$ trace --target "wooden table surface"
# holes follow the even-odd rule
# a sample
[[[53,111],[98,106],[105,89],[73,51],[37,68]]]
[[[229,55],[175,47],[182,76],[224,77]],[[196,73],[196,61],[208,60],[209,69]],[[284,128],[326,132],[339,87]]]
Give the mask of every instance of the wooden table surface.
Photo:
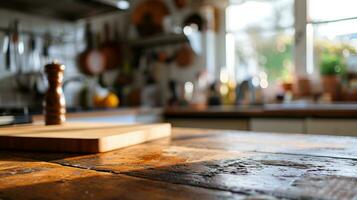
[[[357,138],[347,137],[317,136],[277,134],[192,129],[174,129],[172,139],[168,138],[105,153],[90,155],[24,152],[0,152],[0,200],[21,199],[160,199],[334,199],[342,200],[346,199],[357,200]]]

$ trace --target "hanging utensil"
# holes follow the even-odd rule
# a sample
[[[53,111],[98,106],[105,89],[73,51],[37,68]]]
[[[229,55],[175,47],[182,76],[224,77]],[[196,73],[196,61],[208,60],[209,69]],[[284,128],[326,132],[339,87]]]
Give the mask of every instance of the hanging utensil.
[[[36,43],[35,45],[36,42],[33,34],[30,34],[28,44],[29,51],[28,54],[28,63],[29,65],[31,70],[35,69],[34,64],[35,66],[34,59],[34,55],[33,55],[35,51],[36,45],[35,47]]]
[[[30,37],[28,42],[29,50],[29,59],[28,63],[30,67],[30,70],[33,71],[34,77],[34,84],[32,89],[34,92],[36,97],[43,97],[48,87],[48,82],[40,61],[41,60],[40,53],[37,51],[36,38],[33,34],[30,34]],[[48,47],[44,47],[45,53],[42,54],[48,54]]]
[[[101,48],[100,48],[106,58],[106,67],[105,65],[106,70],[117,69],[121,62],[121,50],[116,41],[110,37],[110,33],[111,33],[110,27],[108,23],[105,23],[104,26],[104,36],[105,34],[104,42],[101,46]]]
[[[10,49],[12,49],[13,63],[11,64],[13,65],[11,70],[14,72],[20,73],[21,74],[23,70],[23,68],[21,60],[21,55],[22,55],[24,50],[24,46],[21,40],[20,41],[19,28],[19,21],[17,20],[15,20],[13,24],[13,29],[11,37],[11,42]],[[12,45],[12,48],[11,47]]]
[[[29,35],[28,46],[28,50],[29,48],[28,55],[28,62],[27,60],[28,67],[28,71],[30,71],[35,72],[40,71],[41,66],[40,61],[40,56],[37,50],[36,39],[36,37],[32,34]]]
[[[43,39],[42,56],[42,60],[43,60],[41,65],[44,66],[49,63],[53,61],[50,60],[49,51],[49,49],[51,45],[51,36],[49,32],[46,32],[44,35]]]
[[[91,30],[91,26],[88,22],[86,25],[86,30],[85,37],[87,45],[86,49],[81,53],[80,53],[78,58],[80,70],[85,74],[88,75],[97,75],[103,72],[105,68],[106,64],[106,60],[102,53],[98,48],[98,43],[100,39],[99,35],[96,36],[96,40],[97,41],[93,42],[93,34]]]
[[[36,95],[38,82],[44,82],[41,71],[40,56],[36,49],[36,43],[35,36],[31,33],[29,37],[28,44],[29,50],[25,57],[23,54],[24,52],[24,45],[20,35],[19,27],[18,22],[14,22],[16,23],[11,23],[11,27],[9,29],[8,40],[6,45],[8,46],[6,50],[6,65],[9,70],[16,73],[13,77],[16,89],[23,93],[34,92]],[[27,60],[22,60],[25,58]],[[26,65],[23,64],[26,63]]]
[[[7,49],[3,52],[5,52],[5,62],[6,70],[10,71],[11,69],[11,52],[10,48],[11,38],[11,34],[10,25],[7,31],[7,35],[4,41],[4,47]]]

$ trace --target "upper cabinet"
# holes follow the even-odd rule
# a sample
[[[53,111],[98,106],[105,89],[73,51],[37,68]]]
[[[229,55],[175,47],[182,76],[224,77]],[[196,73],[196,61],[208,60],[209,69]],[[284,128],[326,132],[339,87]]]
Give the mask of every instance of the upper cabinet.
[[[69,21],[74,21],[80,19],[97,15],[116,11],[120,11],[120,8],[115,4],[102,0],[61,0],[57,1],[41,0],[9,0],[5,1],[0,1],[0,8],[18,11],[25,13],[33,14],[38,16],[47,17]]]

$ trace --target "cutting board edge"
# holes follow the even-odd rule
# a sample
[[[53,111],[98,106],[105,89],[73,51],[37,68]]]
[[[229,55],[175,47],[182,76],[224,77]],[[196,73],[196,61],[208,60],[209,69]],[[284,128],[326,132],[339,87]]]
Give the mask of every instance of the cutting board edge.
[[[130,131],[126,133],[118,135],[106,136],[108,137],[99,138],[98,143],[98,153],[108,152],[109,151],[135,145],[144,143],[159,139],[164,138],[171,136],[171,131],[172,127],[170,123],[161,123],[159,124],[155,124],[155,126]],[[112,143],[117,140],[121,141],[113,144],[109,144]],[[127,143],[125,144],[120,144],[122,143]],[[145,136],[145,138],[142,137]]]
[[[130,130],[126,133],[121,133],[121,134],[95,138],[64,138],[38,137],[8,136],[4,135],[0,135],[0,150],[8,150],[31,151],[50,152],[73,153],[100,153],[147,142],[158,139],[170,136],[171,134],[171,123],[158,123],[156,124],[148,124],[137,129]],[[119,144],[110,145],[113,140],[120,140]],[[121,144],[124,137],[126,144]],[[149,137],[142,138],[146,135],[149,135]],[[133,137],[135,139],[128,140]]]
[[[31,151],[48,152],[52,152],[75,153],[94,153],[99,152],[98,145],[99,147],[99,139],[83,139],[61,138],[40,138],[18,137],[0,136],[0,149],[3,150]],[[65,146],[65,148],[62,147]]]

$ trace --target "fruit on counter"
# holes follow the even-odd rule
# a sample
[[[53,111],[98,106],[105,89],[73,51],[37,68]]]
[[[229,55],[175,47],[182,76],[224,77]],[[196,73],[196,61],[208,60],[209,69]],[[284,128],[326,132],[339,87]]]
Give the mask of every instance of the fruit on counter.
[[[109,93],[105,96],[101,96],[97,94],[94,96],[93,101],[95,107],[110,108],[114,108],[118,107],[120,102],[119,99],[116,94],[115,94],[111,92],[107,92]]]
[[[113,108],[118,107],[119,103],[119,99],[115,94],[110,92],[104,99],[104,105],[107,107]]]
[[[104,99],[105,98],[97,94],[95,95],[94,95],[93,99],[93,103],[95,107],[102,107],[102,103]]]

